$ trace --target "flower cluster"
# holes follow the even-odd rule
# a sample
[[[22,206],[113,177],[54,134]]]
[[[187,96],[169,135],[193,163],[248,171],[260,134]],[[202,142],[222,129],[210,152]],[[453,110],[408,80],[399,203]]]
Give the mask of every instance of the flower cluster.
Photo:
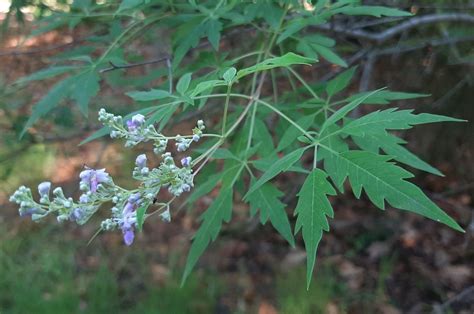
[[[205,128],[204,124],[202,120],[198,120],[197,125],[198,126],[193,129],[193,134],[191,138],[186,138],[179,135],[176,136],[176,144],[177,151],[182,152],[186,151],[190,146],[193,141],[197,143],[200,139],[202,135],[202,133]]]
[[[132,147],[142,142],[153,141],[154,143],[154,147],[153,151],[157,154],[163,153],[166,149],[168,142],[168,138],[159,133],[156,129],[153,124],[146,125],[145,117],[141,114],[137,114],[135,115],[124,123],[124,119],[119,115],[115,115],[111,113],[107,113],[105,109],[99,109],[99,121],[110,128],[111,128],[110,137],[113,138],[125,138],[126,140],[125,147]]]
[[[157,132],[153,125],[146,126],[145,117],[140,114],[135,115],[124,123],[123,117],[107,113],[103,108],[99,112],[99,121],[111,128],[111,137],[126,139],[126,146],[133,146],[141,142],[154,141],[154,153],[161,153],[161,161],[157,167],[151,169],[147,165],[148,159],[146,154],[141,154],[136,157],[135,166],[132,173],[133,177],[141,183],[137,189],[127,190],[115,184],[111,176],[103,169],[93,169],[86,167],[79,175],[80,180],[79,187],[82,192],[77,203],[70,197],[66,197],[61,187],[56,187],[52,193],[53,197],[50,199],[51,182],[43,182],[38,185],[39,203],[34,200],[32,192],[29,188],[22,186],[10,197],[10,201],[17,203],[20,207],[19,212],[21,216],[30,216],[35,222],[51,214],[55,214],[58,222],[73,221],[79,224],[85,224],[96,211],[105,203],[112,203],[111,216],[101,223],[101,230],[121,230],[126,245],[131,245],[134,240],[138,221],[146,219],[145,210],[156,203],[156,197],[161,188],[166,188],[175,197],[191,190],[193,182],[192,158],[188,156],[181,159],[181,166],[177,166],[170,152],[165,152],[167,144],[169,139],[175,139],[177,151],[183,151],[188,149],[191,143],[199,141],[205,128],[204,124],[200,119],[192,135],[183,136],[167,137]],[[169,222],[171,218],[169,203],[158,203],[163,211],[159,214],[163,221]],[[138,217],[138,211],[142,216]]]

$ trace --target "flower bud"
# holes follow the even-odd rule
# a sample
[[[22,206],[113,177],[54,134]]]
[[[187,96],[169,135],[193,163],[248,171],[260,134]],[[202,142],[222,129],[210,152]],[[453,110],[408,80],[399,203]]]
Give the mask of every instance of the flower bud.
[[[167,208],[164,212],[160,214],[161,219],[166,222],[170,222],[171,221],[171,217],[169,208]]]
[[[38,191],[41,197],[48,195],[51,187],[51,182],[46,182],[48,181],[44,182],[43,182],[38,185]]]
[[[145,154],[141,154],[136,157],[136,161],[135,162],[136,166],[140,169],[144,168],[146,166],[147,158]]]
[[[183,167],[189,167],[191,163],[192,158],[188,156],[188,157],[183,158],[181,159],[181,163]]]
[[[132,122],[137,126],[142,125],[145,121],[145,117],[141,114],[137,114],[132,117]]]

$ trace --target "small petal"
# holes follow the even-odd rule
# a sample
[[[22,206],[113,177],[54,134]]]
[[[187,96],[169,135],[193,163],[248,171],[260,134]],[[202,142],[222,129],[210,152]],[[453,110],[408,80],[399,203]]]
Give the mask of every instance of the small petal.
[[[132,213],[135,209],[135,207],[133,203],[129,202],[127,202],[125,206],[123,211],[123,215],[126,216]]]

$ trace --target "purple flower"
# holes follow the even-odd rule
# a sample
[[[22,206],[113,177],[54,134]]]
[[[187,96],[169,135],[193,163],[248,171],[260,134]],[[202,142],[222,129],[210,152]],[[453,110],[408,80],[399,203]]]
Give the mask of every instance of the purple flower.
[[[134,227],[135,219],[133,214],[136,210],[138,206],[138,203],[140,199],[140,193],[135,193],[129,197],[128,201],[125,206],[123,212],[123,217],[122,222],[120,227],[121,227],[123,233],[125,245],[129,246],[133,243],[134,237]]]
[[[132,194],[128,199],[128,202],[134,204],[138,203],[138,200],[139,202],[141,196],[140,193],[136,193]]]
[[[70,215],[70,217],[71,221],[75,221],[80,220],[83,216],[85,212],[83,208],[79,207],[75,207],[77,208],[74,208]]]
[[[145,154],[140,154],[142,155],[138,155],[135,162],[136,166],[140,169],[144,168],[146,166],[147,158]]]
[[[126,122],[128,130],[131,132],[132,132],[136,131],[136,129],[143,125],[145,121],[145,117],[144,116],[140,114],[137,114],[133,116],[131,120],[129,120]]]
[[[124,217],[128,217],[129,215],[135,211],[136,207],[137,206],[130,202],[127,202],[123,210],[123,213]]]
[[[42,197],[49,194],[49,193],[51,186],[51,182],[46,182],[48,181],[44,182],[43,182],[38,185],[38,191],[40,195],[40,197]]]
[[[183,158],[181,159],[181,163],[183,167],[189,167],[191,162],[192,158],[188,156],[188,157]]]
[[[109,180],[109,174],[103,169],[96,170],[92,169],[88,169],[83,171],[80,173],[81,184],[85,184],[90,190],[90,191],[95,192],[97,191],[97,187],[99,183],[106,182]]]
[[[189,184],[183,184],[181,187],[183,191],[188,192],[190,191],[191,187]]]
[[[123,230],[123,235],[124,243],[128,246],[129,246],[133,243],[134,239],[134,233],[133,229],[125,229],[127,230]]]
[[[41,210],[37,208],[33,207],[25,209],[20,207],[19,214],[21,217],[26,216],[30,216],[34,214],[38,214],[41,213]]]

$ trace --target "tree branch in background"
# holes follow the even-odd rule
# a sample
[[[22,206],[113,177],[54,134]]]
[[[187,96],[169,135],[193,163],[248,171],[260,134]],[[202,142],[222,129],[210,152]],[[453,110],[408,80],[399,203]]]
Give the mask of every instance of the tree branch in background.
[[[447,13],[443,14],[438,14],[428,15],[411,18],[404,22],[378,33],[371,32],[360,30],[354,30],[351,26],[351,28],[344,26],[329,24],[325,24],[314,26],[314,28],[342,34],[346,36],[352,37],[365,40],[374,41],[378,43],[382,43],[392,38],[398,34],[413,28],[423,25],[445,22],[453,22],[474,23],[474,16],[462,13]]]

